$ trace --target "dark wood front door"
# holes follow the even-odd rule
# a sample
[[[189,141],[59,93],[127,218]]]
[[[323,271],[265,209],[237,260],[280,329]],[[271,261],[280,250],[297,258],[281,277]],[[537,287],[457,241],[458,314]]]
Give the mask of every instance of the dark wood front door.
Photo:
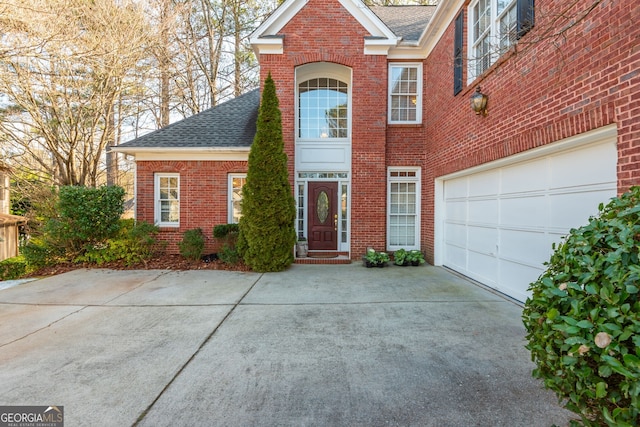
[[[309,224],[308,240],[309,250],[337,250],[337,227],[338,223],[337,208],[337,202],[338,182],[309,182],[309,210],[308,214]]]

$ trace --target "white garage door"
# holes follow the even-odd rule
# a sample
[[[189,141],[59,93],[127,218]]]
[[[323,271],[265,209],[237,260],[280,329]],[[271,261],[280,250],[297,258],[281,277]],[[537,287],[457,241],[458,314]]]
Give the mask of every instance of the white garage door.
[[[467,174],[463,172],[443,181],[442,216],[444,220],[442,226],[443,264],[521,301],[525,301],[529,293],[527,289],[530,283],[536,280],[544,270],[544,262],[549,260],[553,242],[558,242],[572,228],[586,224],[590,215],[597,214],[599,202],[606,202],[617,193],[616,165],[617,161],[616,138],[609,132],[603,140],[602,133],[587,138],[588,145],[576,146],[576,141],[548,146],[543,150],[501,161],[498,166],[476,169]]]

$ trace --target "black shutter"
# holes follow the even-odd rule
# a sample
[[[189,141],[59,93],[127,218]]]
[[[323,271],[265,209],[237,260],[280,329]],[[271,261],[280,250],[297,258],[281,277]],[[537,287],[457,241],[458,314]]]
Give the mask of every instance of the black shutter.
[[[463,29],[464,22],[463,15],[463,11],[461,11],[455,21],[454,51],[454,96],[461,92],[463,87]]]
[[[519,39],[527,33],[530,29],[534,27],[535,21],[535,0],[517,0],[517,39]]]

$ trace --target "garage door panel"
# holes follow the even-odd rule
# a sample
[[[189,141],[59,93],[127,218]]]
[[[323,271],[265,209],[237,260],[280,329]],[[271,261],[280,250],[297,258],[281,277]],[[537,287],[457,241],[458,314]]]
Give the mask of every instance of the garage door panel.
[[[548,161],[545,159],[539,159],[508,167],[502,168],[502,194],[507,194],[544,191],[548,185]]]
[[[551,179],[550,186],[551,189],[590,185],[596,185],[605,182],[617,182],[617,173],[615,168],[603,167],[603,165],[616,165],[617,161],[617,151],[614,143],[605,143],[563,153],[554,156],[550,158]]]
[[[500,258],[524,264],[540,266],[549,259],[551,243],[547,234],[543,231],[538,232],[506,229],[502,229],[500,234],[501,238],[500,245]]]
[[[463,178],[454,179],[447,182],[446,195],[446,199],[466,198],[468,194],[468,177],[461,177]]]
[[[445,223],[445,234],[447,237],[447,243],[456,245],[466,247],[467,233],[467,226],[463,224],[451,223]]]
[[[470,200],[468,204],[468,219],[470,223],[483,224],[497,224],[498,218],[498,200],[493,199],[481,200]]]
[[[446,245],[445,249],[446,255],[448,262],[448,266],[454,269],[462,271],[467,271],[467,252],[466,248],[464,248],[452,245]]]
[[[531,196],[521,195],[518,197],[509,197],[501,200],[500,211],[500,221],[501,225],[516,227],[531,228],[544,228],[547,224],[547,201],[544,195]]]
[[[467,220],[467,204],[468,204],[466,200],[462,200],[460,201],[450,201],[446,203],[447,216],[447,220],[464,222]]]
[[[549,195],[549,218],[550,222],[554,227],[568,230],[588,223],[588,218],[598,213],[598,206],[601,202],[606,201],[611,197],[611,190],[601,190],[597,191],[592,191],[568,192]]]
[[[529,294],[527,290],[530,284],[538,279],[544,270],[541,268],[537,268],[512,262],[501,260],[499,267],[501,274],[499,281],[500,281],[500,290],[505,293],[520,301],[525,301]]]
[[[469,180],[468,185],[469,190],[468,195],[470,197],[494,196],[500,193],[500,175],[499,171],[488,171],[486,172],[480,173],[474,176],[473,180]]]
[[[495,257],[472,251],[468,251],[468,271],[471,271],[474,279],[493,287],[496,287],[497,283],[497,279],[498,261]]]
[[[484,227],[468,226],[468,244],[467,248],[472,251],[487,254],[494,256],[496,255],[499,238],[498,237],[498,231],[496,228]]]

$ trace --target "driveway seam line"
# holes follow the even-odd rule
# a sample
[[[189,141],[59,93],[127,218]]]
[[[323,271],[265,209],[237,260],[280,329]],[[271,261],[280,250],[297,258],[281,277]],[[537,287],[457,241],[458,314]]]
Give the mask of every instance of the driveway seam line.
[[[9,342],[2,344],[0,344],[0,348],[7,346],[22,340],[41,331],[49,328],[53,325],[85,309],[87,307],[82,305],[79,309],[67,314],[60,318],[50,323],[49,324],[31,332],[21,337],[15,339]]]
[[[377,301],[355,302],[323,302],[289,303],[243,303],[242,305],[247,307],[252,306],[314,306],[331,305],[335,306],[348,305],[373,305],[396,304],[426,304],[459,303],[463,304],[474,303],[497,303],[501,304],[509,301],[487,300],[391,300],[389,301]]]
[[[263,276],[261,273],[250,287],[232,307],[229,311],[208,336],[201,343],[196,350],[180,368],[163,388],[149,405],[142,412],[137,419],[132,425],[132,427],[138,426],[141,421],[143,421],[149,411],[154,407],[156,403],[195,358],[217,332],[221,326],[222,326],[244,299],[253,289]]]

